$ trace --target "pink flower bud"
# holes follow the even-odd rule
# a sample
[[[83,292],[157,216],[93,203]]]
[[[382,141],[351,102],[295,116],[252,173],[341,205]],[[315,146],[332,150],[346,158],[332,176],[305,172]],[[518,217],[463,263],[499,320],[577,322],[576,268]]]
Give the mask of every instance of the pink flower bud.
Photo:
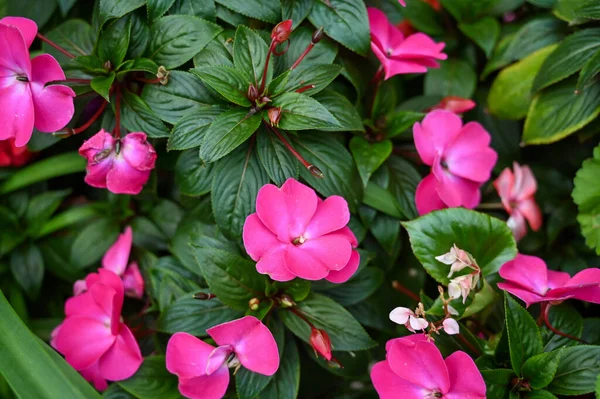
[[[268,110],[268,114],[269,120],[272,126],[278,126],[281,118],[281,108],[280,108],[274,107],[276,108],[271,108]]]
[[[317,353],[323,356],[326,360],[331,361],[332,357],[331,344],[330,339],[326,331],[318,329],[312,327],[310,338],[310,343],[316,354],[318,357]]]
[[[247,98],[252,102],[254,102],[259,98],[260,94],[258,91],[258,90],[254,84],[250,84],[248,88],[247,94]]]
[[[272,31],[271,36],[272,40],[278,43],[282,43],[289,39],[292,29],[293,23],[291,19],[280,22],[274,27]]]

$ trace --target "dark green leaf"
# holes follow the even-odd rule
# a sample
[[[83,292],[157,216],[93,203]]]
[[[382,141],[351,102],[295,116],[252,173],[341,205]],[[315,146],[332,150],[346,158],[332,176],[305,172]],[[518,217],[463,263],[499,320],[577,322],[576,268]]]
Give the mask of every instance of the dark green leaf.
[[[430,96],[436,95],[443,96],[456,96],[464,98],[471,98],[476,88],[477,78],[476,74],[472,66],[464,60],[458,59],[450,59],[440,62],[440,68],[429,70],[425,76],[424,87],[424,94]]]
[[[552,306],[549,311],[549,321],[554,328],[564,333],[578,338],[582,338],[583,328],[583,320],[580,314],[571,305],[564,303],[562,304]],[[555,334],[545,327],[542,327],[542,336],[545,342],[544,351],[549,351],[568,346],[574,346],[577,342],[565,337]]]
[[[45,224],[52,215],[58,208],[66,196],[70,194],[71,190],[63,190],[59,191],[48,191],[32,198],[28,203],[25,218],[28,228],[29,233],[35,235],[40,230],[41,226]]]
[[[268,376],[253,372],[245,368],[241,368],[236,374],[236,389],[239,399],[252,399],[257,397],[273,379],[273,376]]]
[[[142,399],[177,399],[181,397],[177,388],[177,377],[166,370],[164,356],[152,356],[145,358],[140,368],[133,376],[117,383],[128,392]]]
[[[286,20],[291,19],[293,22],[293,28],[298,27],[308,15],[313,5],[313,0],[281,0],[282,16],[282,20]]]
[[[252,83],[257,88],[261,86],[263,72],[269,50],[268,46],[258,33],[244,26],[239,26],[235,35],[233,57],[235,68],[244,75],[246,81]],[[265,78],[265,85],[271,80],[273,68],[273,63],[270,63]]]
[[[30,298],[35,299],[39,292],[44,275],[44,264],[42,256],[38,247],[31,245],[18,248],[12,252],[10,259],[11,270],[14,277],[17,282],[24,290]]]
[[[418,30],[430,35],[444,35],[446,32],[440,13],[433,9],[429,3],[421,0],[406,0],[407,7],[402,10],[402,15],[412,23]]]
[[[322,127],[321,130],[330,131],[365,131],[361,118],[356,109],[345,96],[333,90],[327,89],[319,93],[315,94],[313,98],[326,108],[334,117],[339,124]]]
[[[394,196],[386,189],[379,186],[373,182],[370,182],[365,189],[364,194],[363,203],[374,209],[396,218],[400,219],[405,217],[400,210],[400,207]]]
[[[359,136],[354,136],[350,142],[349,147],[355,161],[364,186],[366,187],[370,177],[388,158],[391,154],[393,145],[392,145],[391,141],[387,140],[376,142],[370,142]]]
[[[508,369],[495,369],[493,370],[482,370],[481,373],[485,381],[487,389],[486,396],[487,399],[505,399],[508,397],[511,387],[512,389],[511,382],[515,375],[513,371]]]
[[[250,82],[238,71],[232,67],[224,66],[213,66],[209,67],[196,68],[191,71],[199,77],[202,81],[211,87],[228,100],[239,105],[248,107],[252,105],[247,96],[247,92]]]
[[[100,260],[106,251],[116,240],[120,232],[119,225],[108,219],[99,219],[89,224],[82,230],[78,233],[72,245],[71,252],[71,261],[77,268],[84,268]]]
[[[588,1],[587,3],[576,9],[574,15],[576,19],[592,19],[596,20],[600,19],[600,5],[593,1]]]
[[[387,114],[385,117],[386,121],[385,136],[387,138],[391,138],[402,135],[404,132],[408,131],[412,134],[412,130],[408,130],[417,122],[421,121],[425,115],[424,113],[418,112],[398,110]]]
[[[0,2],[0,12],[5,8],[6,15],[1,15],[2,17],[7,16],[18,16],[28,18],[34,20],[40,28],[47,23],[50,18],[55,11],[57,7],[56,1],[47,1],[41,2],[34,0],[27,1],[6,1],[6,5]]]
[[[145,132],[149,137],[154,138],[169,137],[169,131],[162,121],[160,119],[140,97],[133,93],[128,91],[124,91],[122,99],[122,123],[129,131],[136,132]]]
[[[111,72],[108,76],[98,76],[94,77],[91,81],[91,86],[93,90],[103,97],[106,101],[110,102],[110,90],[115,78],[115,73]]]
[[[411,163],[398,156],[391,156],[387,163],[388,168],[390,173],[389,190],[395,196],[399,209],[406,218],[412,219],[418,216],[415,201],[415,196],[416,188],[421,180],[420,174]]]
[[[137,58],[129,65],[127,65],[126,71],[122,66],[120,69],[116,77],[123,77],[126,73],[135,71],[142,72],[146,72],[156,76],[158,69],[158,67],[155,62],[149,59],[145,58]],[[173,76],[174,70],[169,76],[171,79]]]
[[[77,57],[89,55],[93,53],[96,38],[89,24],[83,20],[77,19],[71,19],[45,34],[47,38]],[[63,65],[70,59],[60,52],[44,42],[42,47],[43,51],[51,54]]]
[[[176,0],[147,0],[147,5],[148,17],[151,23],[164,15],[171,7]]]
[[[561,395],[578,395],[593,392],[595,388],[597,378],[600,373],[600,346],[581,345],[579,346],[565,348],[557,370],[553,380],[549,386],[548,391]]]
[[[176,0],[176,1],[171,9],[171,14],[182,14],[194,16],[206,19],[212,21],[214,21],[216,17],[216,10],[214,0]]]
[[[150,28],[147,22],[146,17],[143,13],[136,12],[136,13],[131,14],[131,31],[128,51],[127,52],[126,59],[135,59],[141,57],[145,54],[150,38]],[[156,69],[152,72],[156,74]]]
[[[287,52],[281,56],[276,58],[277,66],[276,70],[277,74],[281,74],[289,69],[306,49],[310,42],[314,31],[306,27],[299,27],[294,29],[290,36],[290,45]],[[302,61],[299,68],[305,68],[309,65],[324,64],[331,64],[335,59],[338,52],[338,45],[325,37],[314,47]]]
[[[321,104],[316,100],[308,96],[298,93],[292,92],[283,94],[273,100],[272,106],[282,108],[281,118],[279,125],[282,129],[291,130],[299,130],[328,128],[340,126],[340,124],[332,114]]]
[[[285,146],[281,140],[276,137],[274,133],[265,128],[260,128],[257,134],[257,151],[258,157],[263,167],[271,179],[276,185],[280,186],[289,178],[297,178],[299,173],[299,163]],[[281,136],[286,133],[280,132]]]
[[[340,304],[345,307],[356,304],[364,300],[373,294],[380,287],[384,280],[384,274],[382,270],[374,267],[366,267],[355,274],[351,279],[346,282],[341,284],[337,284],[321,282],[313,286],[314,290],[328,296]]]
[[[182,117],[174,126],[168,141],[167,146],[168,150],[181,150],[199,147],[202,142],[205,133],[208,129],[213,121],[221,114],[225,112],[226,108],[219,106],[201,107]]]
[[[272,23],[278,23],[281,19],[281,10],[279,1],[275,0],[255,0],[251,2],[232,0],[214,0],[218,3],[240,14],[253,18]]]
[[[212,181],[213,164],[208,164],[200,160],[197,151],[189,150],[182,153],[177,162],[175,168],[175,181],[178,186],[181,193],[191,196],[199,196],[210,192]]]
[[[301,67],[289,71],[277,78],[269,88],[269,92],[273,93],[274,95],[289,91],[294,91],[311,85],[315,87],[301,91],[303,94],[311,96],[323,90],[338,76],[342,69],[342,66],[328,64],[320,65],[314,64]],[[278,85],[272,85],[282,78]]]
[[[545,388],[553,379],[558,367],[558,365],[562,355],[562,349],[558,349],[553,351],[541,353],[530,358],[523,364],[522,373],[523,378],[529,383],[532,388],[537,389]]]
[[[233,50],[232,35],[229,31],[226,31],[221,33],[214,39],[202,50],[194,57],[193,61],[195,66],[198,67],[222,65],[226,66],[233,67],[233,58],[232,54]]]
[[[283,352],[280,356],[280,365],[278,370],[269,384],[260,394],[260,399],[296,399],[298,395],[300,379],[300,361],[296,343],[292,336],[288,334],[286,337]]]
[[[542,352],[542,340],[537,326],[535,321],[525,308],[521,307],[508,293],[505,293],[505,309],[506,327],[508,338],[510,357],[513,370],[520,375],[524,363],[529,359]]]
[[[596,253],[600,255],[600,231],[598,223],[600,219],[600,189],[596,183],[598,175],[600,172],[600,146],[594,149],[593,157],[584,161],[574,180],[574,189],[572,193],[573,200],[578,206],[579,213],[577,219],[580,224],[583,236],[586,238],[586,244],[591,248],[595,248]]]
[[[102,394],[102,398],[107,399],[136,399],[135,397],[131,395],[117,384],[111,384]]]
[[[459,24],[459,29],[470,38],[481,48],[489,59],[500,32],[500,25],[496,19],[492,17],[486,17],[470,24],[463,23]]]
[[[594,79],[600,72],[600,51],[597,51],[584,66],[582,70],[579,75],[577,83],[577,90],[583,90],[593,83]]]
[[[100,0],[99,3],[100,25],[102,25],[107,21],[112,18],[120,18],[146,4],[146,0]]]
[[[557,397],[545,390],[538,390],[536,391],[530,392],[526,394],[525,399],[557,399]]]
[[[151,39],[148,52],[150,58],[158,64],[170,69],[180,66],[191,59],[222,31],[220,27],[202,19],[186,15],[174,15],[161,18],[152,25],[151,30]]]
[[[126,55],[130,39],[131,23],[129,18],[122,18],[109,25],[101,32],[97,48],[98,57],[99,57],[101,61],[110,61],[114,67],[121,65]]]
[[[72,207],[57,215],[44,224],[40,229],[33,232],[35,237],[41,237],[70,226],[87,220],[99,214],[92,205],[82,205],[84,206]]]

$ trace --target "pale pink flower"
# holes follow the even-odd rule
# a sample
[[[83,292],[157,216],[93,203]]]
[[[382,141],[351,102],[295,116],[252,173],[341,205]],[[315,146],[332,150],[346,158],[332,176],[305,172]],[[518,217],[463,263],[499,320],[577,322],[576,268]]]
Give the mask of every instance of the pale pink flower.
[[[463,298],[462,302],[465,303],[469,295],[471,290],[475,289],[479,280],[479,274],[477,273],[475,274],[470,274],[456,277],[451,280],[448,285],[448,295],[453,299]]]
[[[510,168],[505,168],[497,179],[493,183],[501,199],[503,205],[510,216],[507,222],[507,224],[518,241],[527,234],[526,220],[534,231],[538,231],[542,224],[542,214],[540,209],[535,200],[534,196],[537,190],[537,182],[531,170],[528,166],[520,166],[516,161],[513,164],[514,174]]]
[[[497,154],[490,146],[491,136],[478,122],[471,122],[463,125],[460,117],[450,111],[442,110],[434,110],[426,115],[422,123],[415,123],[413,129],[415,146],[423,163],[432,167],[432,172],[420,182],[416,190],[415,199],[418,212],[422,215],[438,209],[463,206],[467,208],[474,208],[480,203],[480,186],[490,178],[492,170],[497,160]]]
[[[251,315],[210,328],[207,332],[219,346],[215,347],[187,333],[176,333],[169,340],[166,351],[166,367],[169,372],[178,376],[179,380],[179,390],[183,396],[193,399],[220,399],[225,395],[230,379],[228,367],[237,368],[241,365],[251,371],[268,376],[273,375],[279,367],[279,354],[276,342],[270,330],[259,320]]]
[[[387,355],[385,360],[375,364],[371,371],[371,378],[378,394],[381,399],[418,399],[431,398],[454,399],[486,399],[486,385],[472,358],[464,352],[458,350],[444,359],[435,344],[429,342],[424,335],[419,334],[390,340],[386,345]]]
[[[451,318],[448,318],[444,320],[442,324],[445,332],[449,335],[454,335],[459,333],[460,331],[459,325],[457,321]]]
[[[474,258],[467,252],[458,248],[455,243],[448,253],[435,257],[435,259],[444,264],[451,265],[450,271],[447,277],[451,277],[453,273],[458,272],[466,268],[470,268],[477,271],[480,270]]]
[[[121,320],[121,313],[124,296],[123,283],[117,275],[107,269],[100,269],[98,273],[92,273],[87,276],[86,281],[88,291],[67,300],[65,307],[66,319],[53,331],[51,343],[56,350],[65,356],[66,361],[99,389],[106,389],[106,380],[113,381],[119,381],[131,377],[139,368],[143,360],[139,346],[130,330]]]
[[[63,85],[46,85],[51,82],[65,80],[65,75],[56,59],[48,54],[42,54],[30,60],[29,48],[37,35],[37,26],[34,21],[25,18],[15,17],[7,17],[0,20],[0,120],[2,124],[0,131],[0,140],[13,139],[16,146],[21,147],[27,144],[31,137],[34,127],[42,132],[53,132],[63,128],[71,119],[74,113],[74,105],[73,98],[75,94],[71,88]]]
[[[256,266],[259,273],[268,275],[273,279],[279,281],[288,281],[298,277],[308,280],[319,280],[324,278],[333,283],[341,283],[347,281],[357,269],[360,259],[358,251],[354,250],[358,244],[355,236],[347,226],[350,219],[350,214],[346,200],[339,196],[331,196],[322,201],[313,190],[290,177],[280,188],[271,184],[264,185],[259,191],[256,203],[256,212],[248,216],[243,227],[243,240],[246,250],[252,259],[258,262]]]
[[[437,60],[445,60],[448,56],[442,52],[445,43],[436,43],[427,35],[423,33],[418,33],[405,37],[397,27],[390,23],[385,13],[375,8],[368,8],[369,19],[371,34],[371,47],[374,53],[381,63],[385,72],[385,80],[397,74],[422,73],[427,72],[427,68],[436,68],[440,66]]]
[[[146,134],[141,132],[128,133],[124,138],[116,139],[103,129],[82,144],[78,153],[87,159],[87,173],[84,181],[93,187],[105,188],[116,194],[126,194],[135,195],[139,194],[149,178],[151,171],[155,166],[156,153],[153,147],[147,140]]]
[[[389,316],[390,320],[397,324],[403,325],[410,331],[414,333],[418,330],[423,330],[427,328],[429,324],[427,320],[423,318],[418,317],[411,309],[403,307],[397,307],[390,312]]]
[[[447,96],[442,99],[442,101],[431,109],[440,109],[447,110],[456,114],[461,114],[473,109],[477,104],[472,100],[456,96]]]
[[[499,271],[500,276],[507,281],[498,283],[498,287],[516,296],[525,302],[527,306],[540,302],[560,302],[570,298],[600,304],[600,268],[590,268],[580,271],[572,277],[567,273],[549,270],[543,260],[538,257],[518,254],[516,258],[503,264]]]

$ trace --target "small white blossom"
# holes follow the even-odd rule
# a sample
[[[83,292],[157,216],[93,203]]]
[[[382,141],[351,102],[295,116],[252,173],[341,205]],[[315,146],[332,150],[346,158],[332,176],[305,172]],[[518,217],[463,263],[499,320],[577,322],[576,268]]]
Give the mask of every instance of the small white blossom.
[[[414,333],[417,330],[422,330],[426,329],[429,323],[426,319],[418,317],[412,310],[404,307],[397,307],[390,312],[389,316],[390,320],[397,324],[403,325],[410,331]]]
[[[443,322],[444,331],[449,335],[454,335],[459,333],[459,326],[456,320],[455,320],[451,318],[446,318]]]

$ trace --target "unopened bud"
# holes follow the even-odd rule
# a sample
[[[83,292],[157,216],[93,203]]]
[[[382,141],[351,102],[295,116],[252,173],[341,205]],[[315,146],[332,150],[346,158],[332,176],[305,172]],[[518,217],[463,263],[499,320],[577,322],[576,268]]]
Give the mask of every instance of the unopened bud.
[[[311,41],[314,44],[318,43],[323,37],[324,35],[324,29],[325,28],[321,27],[315,31],[312,36]]]
[[[295,306],[295,302],[293,300],[289,295],[285,294],[284,294],[279,297],[279,301],[282,308],[286,308],[290,307]]]
[[[247,98],[253,103],[258,99],[260,94],[258,91],[258,90],[254,84],[250,84],[247,91]]]
[[[268,110],[268,114],[269,120],[272,126],[279,126],[279,122],[281,118],[281,108],[275,107]]]
[[[250,310],[254,311],[258,310],[260,304],[260,300],[257,298],[252,298],[249,302],[249,306]]]
[[[282,43],[286,41],[289,37],[291,33],[293,23],[291,19],[280,22],[274,27],[272,31],[271,36],[272,40],[278,43]]]
[[[324,178],[324,174],[323,173],[319,168],[314,165],[309,165],[307,168],[311,174],[315,177],[320,178]]]
[[[216,297],[216,295],[211,293],[206,293],[201,292],[193,294],[193,298],[195,299],[202,300],[208,300]]]
[[[74,134],[74,129],[68,128],[66,128],[59,131],[52,133],[53,136],[60,138],[65,138],[69,137]]]
[[[110,60],[107,60],[103,65],[104,69],[108,70],[106,71],[111,71],[112,69],[112,62],[111,64]]]
[[[325,358],[326,360],[331,361],[332,357],[331,344],[330,339],[326,331],[312,327],[311,329],[310,344],[314,350],[317,358],[319,354]]]

